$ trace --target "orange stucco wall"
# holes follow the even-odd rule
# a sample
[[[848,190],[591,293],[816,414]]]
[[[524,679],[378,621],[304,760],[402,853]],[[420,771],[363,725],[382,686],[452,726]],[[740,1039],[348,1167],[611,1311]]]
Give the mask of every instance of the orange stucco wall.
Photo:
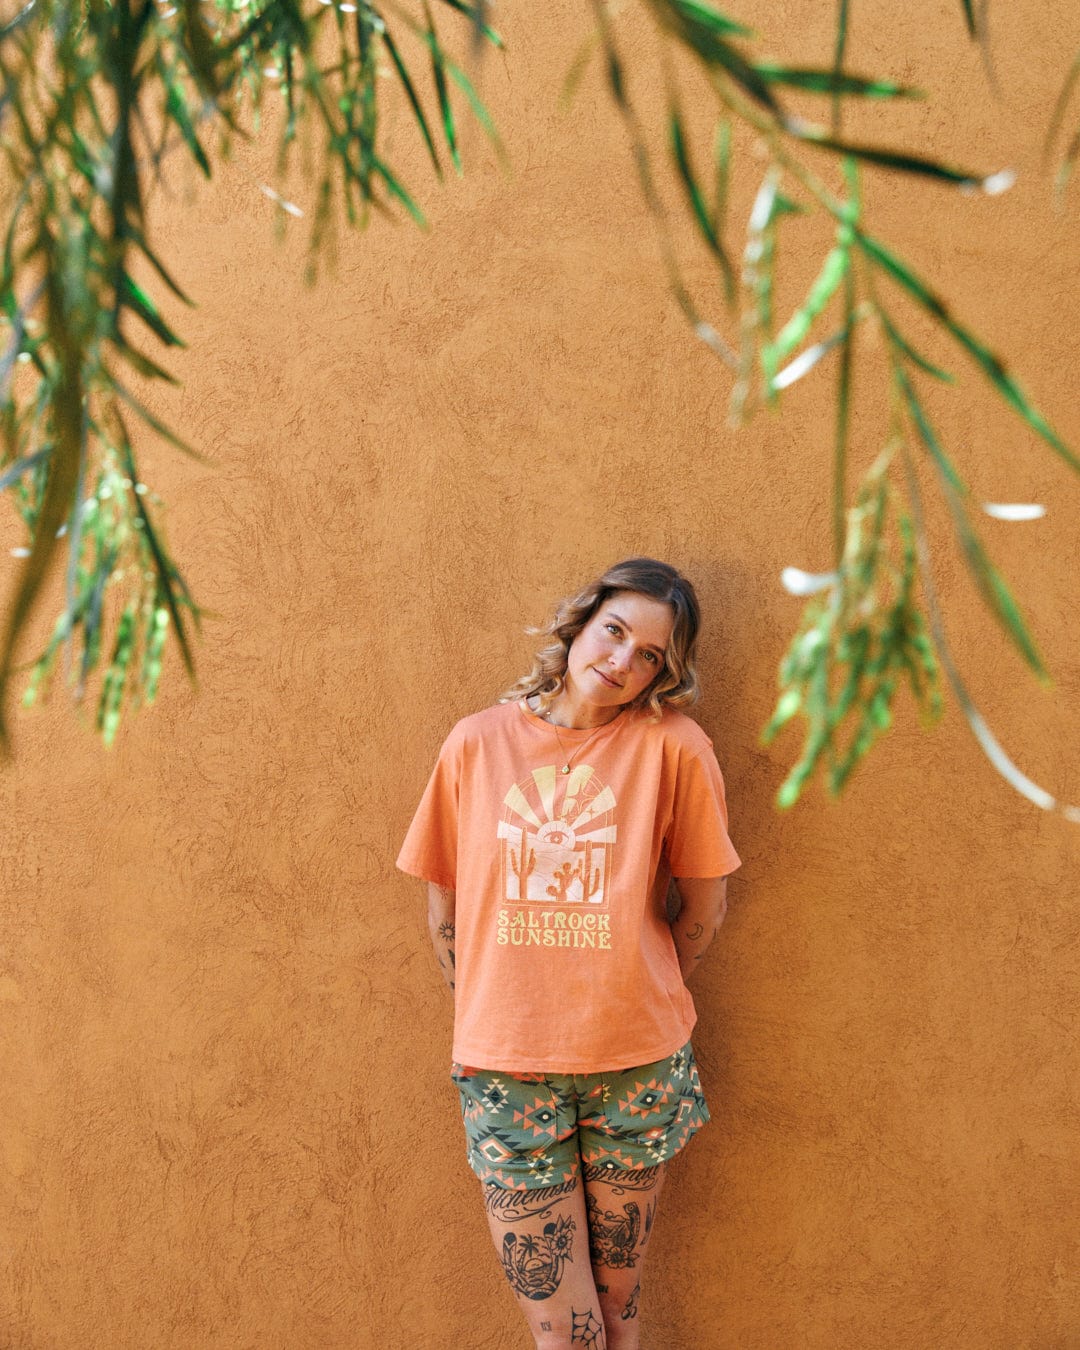
[[[208,609],[196,697],[173,657],[156,710],[131,722],[107,754],[57,696],[45,711],[15,715],[17,762],[0,775],[0,1346],[14,1350],[523,1350],[528,1341],[489,1245],[448,1079],[450,1005],[427,949],[418,888],[391,863],[439,742],[455,718],[490,701],[521,668],[550,598],[624,554],[667,557],[695,578],[706,610],[701,717],[724,767],[741,869],[730,885],[730,919],[696,981],[698,1054],[715,1121],[670,1172],[641,1307],[649,1350],[1073,1350],[1080,1345],[1080,1124],[1076,1050],[1080,1005],[1080,832],[1020,800],[987,765],[956,710],[929,736],[905,713],[836,807],[816,787],[792,815],[776,814],[771,799],[795,752],[795,734],[758,746],[798,606],[778,585],[783,565],[829,566],[829,377],[797,385],[780,415],[728,430],[726,372],[687,332],[667,290],[619,125],[593,69],[568,117],[556,114],[558,86],[589,24],[583,4],[559,3],[498,14],[510,51],[487,62],[483,85],[514,162],[507,178],[472,127],[463,181],[435,186],[402,109],[394,114],[393,155],[431,210],[432,236],[385,222],[340,242],[336,275],[303,288],[304,223],[274,244],[263,152],[241,147],[209,189],[180,179],[154,197],[159,239],[200,308],[175,316],[192,345],[173,365],[186,383],[156,406],[216,461],[209,469],[147,442],[144,473],[169,502],[168,537],[197,597]],[[1017,165],[1019,186],[993,201],[899,180],[867,179],[871,220],[997,349],[1075,447],[1080,186],[1059,213],[1038,162],[1041,133],[1080,30],[1071,0],[990,6],[1002,100],[995,104],[954,2],[904,8],[871,0],[853,7],[852,65],[931,87],[934,98],[890,113],[889,139],[985,169]],[[1075,607],[1080,482],[976,384],[966,383],[933,405],[977,500],[1042,500],[1050,513],[1037,525],[980,522],[984,539],[1027,611],[1057,685],[1040,691],[980,605],[937,505],[931,511],[938,579],[957,659],[980,708],[1027,772],[1066,799],[1079,800],[1080,668]],[[832,5],[742,5],[788,60],[827,60]],[[854,461],[865,468],[878,448],[884,408],[870,397],[855,419]],[[786,306],[812,274],[819,239],[791,230]],[[681,225],[678,244],[701,303],[713,293],[709,267]],[[735,203],[743,211],[754,188],[744,165]]]

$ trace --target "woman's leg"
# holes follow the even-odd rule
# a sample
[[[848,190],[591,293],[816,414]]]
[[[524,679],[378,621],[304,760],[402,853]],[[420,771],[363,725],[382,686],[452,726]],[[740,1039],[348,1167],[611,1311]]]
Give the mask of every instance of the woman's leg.
[[[539,1350],[610,1350],[612,1341],[605,1339],[603,1314],[590,1260],[590,1235],[585,1192],[580,1176],[572,1182],[519,1192],[484,1183],[482,1189],[489,1225],[499,1258]]]
[[[643,1267],[664,1177],[664,1163],[637,1171],[626,1171],[604,1166],[584,1165],[584,1175],[592,1271],[606,1333],[606,1350],[640,1350],[638,1305]]]

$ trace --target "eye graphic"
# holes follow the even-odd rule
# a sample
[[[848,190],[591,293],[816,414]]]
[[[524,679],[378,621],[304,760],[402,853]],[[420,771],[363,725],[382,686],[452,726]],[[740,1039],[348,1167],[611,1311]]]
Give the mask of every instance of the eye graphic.
[[[544,823],[537,832],[537,838],[546,844],[565,849],[573,849],[576,843],[576,834],[567,823],[560,819],[558,819]]]

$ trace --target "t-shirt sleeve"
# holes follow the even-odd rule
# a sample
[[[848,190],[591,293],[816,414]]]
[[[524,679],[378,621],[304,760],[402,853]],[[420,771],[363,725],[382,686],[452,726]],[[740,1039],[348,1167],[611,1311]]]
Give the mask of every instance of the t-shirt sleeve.
[[[696,754],[685,754],[681,759],[676,780],[672,819],[666,842],[667,854],[673,876],[692,878],[724,877],[742,864],[728,834],[728,818],[723,777],[711,747],[706,747]]]
[[[409,874],[451,888],[456,888],[460,754],[460,738],[452,732],[443,746],[397,858],[396,867]]]

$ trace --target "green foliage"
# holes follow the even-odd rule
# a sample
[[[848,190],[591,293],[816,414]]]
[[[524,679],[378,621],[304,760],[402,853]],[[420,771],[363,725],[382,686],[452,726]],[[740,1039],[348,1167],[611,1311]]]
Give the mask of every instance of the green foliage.
[[[782,694],[765,739],[798,714],[806,723],[802,755],[778,794],[779,805],[790,806],[822,765],[830,793],[838,793],[874,740],[889,724],[897,677],[907,672],[920,707],[930,721],[938,712],[937,672],[939,659],[980,742],[987,749],[981,719],[963,692],[940,625],[930,627],[916,597],[915,579],[921,566],[926,587],[929,552],[913,502],[911,450],[926,458],[946,499],[960,551],[990,612],[1040,680],[1049,678],[1006,580],[987,557],[964,504],[969,493],[960,471],[947,455],[914,383],[917,374],[950,386],[954,377],[920,355],[878,293],[897,287],[902,298],[970,359],[991,390],[1074,470],[1080,461],[1030,400],[1006,365],[866,222],[860,184],[861,168],[898,173],[961,191],[997,194],[1011,185],[1012,174],[974,172],[902,149],[852,142],[842,135],[843,106],[851,98],[888,101],[922,95],[891,81],[844,70],[849,5],[839,3],[832,64],[821,68],[786,66],[755,56],[750,31],[716,6],[675,0],[645,0],[662,36],[682,48],[703,76],[715,110],[716,188],[712,203],[693,167],[697,153],[680,108],[691,105],[676,81],[672,56],[664,54],[670,161],[695,227],[718,270],[726,311],[703,317],[682,278],[666,206],[659,191],[648,131],[637,114],[612,18],[600,0],[593,1],[609,71],[621,72],[616,97],[677,300],[698,333],[734,372],[729,403],[732,424],[743,425],[762,407],[777,408],[783,393],[836,353],[833,507],[836,570],[828,599],[809,600],[799,632],[781,668]],[[822,214],[832,225],[832,239],[804,299],[782,323],[775,313],[784,218]],[[847,484],[852,401],[856,391],[873,406],[892,408],[883,451],[849,510]],[[744,157],[761,182],[747,219],[738,279],[730,260],[736,254],[727,205],[733,165],[731,124],[751,133],[757,155]],[[859,330],[869,321],[885,339],[889,360],[861,373]],[[829,97],[832,125],[819,126],[791,108],[791,97]],[[1018,774],[997,746],[990,760],[1016,786]],[[905,471],[898,484],[887,483],[899,447]],[[831,176],[820,173],[821,151],[834,157]],[[969,6],[963,16],[973,37],[982,37]],[[1062,96],[1066,101],[1080,70],[1079,61]],[[855,727],[840,751],[845,720]],[[891,581],[896,599],[885,602],[885,581]]]
[[[1078,53],[1069,69],[1051,116],[1045,142],[1045,150],[1049,152],[1062,128],[1080,77],[1080,53]],[[1058,191],[1064,191],[1080,153],[1080,124],[1077,124],[1065,143],[1057,177]]]
[[[271,102],[283,106],[280,167],[306,124],[323,139],[311,253],[314,267],[340,197],[350,224],[360,227],[398,203],[422,226],[425,215],[383,153],[379,115],[379,59],[388,57],[437,171],[442,168],[418,86],[393,31],[414,35],[431,76],[447,150],[456,168],[461,168],[451,82],[492,139],[496,132],[469,79],[448,55],[426,2],[422,22],[395,6],[337,0],[331,4],[281,0],[179,0],[175,7],[149,0],[33,0],[0,30],[1,118],[8,185],[0,293],[7,339],[0,366],[4,485],[10,485],[30,541],[0,650],[0,707],[13,672],[14,649],[63,536],[67,542],[65,604],[47,648],[32,664],[24,704],[44,696],[61,647],[77,699],[102,670],[96,725],[107,745],[113,741],[125,704],[154,701],[168,632],[172,631],[190,676],[194,675],[188,627],[203,617],[170,554],[158,516],[162,503],[140,479],[126,415],[186,453],[196,455],[129,386],[131,379],[174,382],[144,345],[184,346],[152,288],[191,304],[150,244],[144,206],[147,183],[173,156],[187,156],[207,178],[235,135],[247,135]],[[457,29],[499,46],[501,40],[472,5],[442,0]],[[280,214],[301,212],[267,186]],[[0,717],[0,742],[8,749],[6,725]]]
[[[313,277],[338,215],[357,228],[398,209],[426,229],[423,206],[386,156],[381,111],[387,95],[403,100],[439,179],[446,160],[461,173],[459,118],[466,109],[505,157],[495,126],[446,35],[501,47],[482,0],[414,0],[411,10],[389,0],[31,0],[0,29],[0,115],[8,188],[2,250],[0,408],[4,434],[0,486],[9,488],[30,540],[0,649],[0,714],[17,644],[59,545],[66,541],[65,603],[46,649],[31,665],[24,703],[44,697],[61,650],[77,699],[100,672],[96,727],[111,744],[126,707],[154,701],[170,632],[193,679],[189,628],[203,617],[167,547],[158,498],[140,478],[129,422],[198,457],[152,410],[139,384],[173,380],[154,355],[184,343],[165,307],[192,303],[150,243],[143,205],[148,184],[176,156],[209,177],[236,137],[257,133],[275,108],[281,172],[298,141],[319,142],[308,276]],[[709,0],[641,0],[661,36],[666,110],[662,136],[681,199],[720,280],[718,314],[705,317],[684,281],[648,128],[638,114],[612,8],[589,0],[596,24],[567,75],[562,101],[569,102],[595,50],[602,53],[607,87],[628,131],[632,157],[675,298],[692,327],[730,370],[730,416],[735,425],[779,404],[791,386],[834,361],[836,383],[832,486],[834,571],[810,601],[780,672],[781,694],[766,739],[798,715],[806,723],[803,750],[778,797],[788,807],[819,769],[835,795],[893,717],[893,696],[906,677],[925,722],[940,715],[939,667],[994,766],[1034,802],[1055,804],[1008,761],[966,694],[947,647],[933,595],[916,463],[926,464],[947,504],[958,547],[990,612],[1039,679],[1048,679],[1033,636],[973,527],[964,475],[943,444],[920,382],[929,377],[947,391],[955,376],[921,354],[905,334],[904,304],[968,357],[990,391],[1074,469],[1080,461],[1030,400],[1005,364],[867,222],[859,178],[863,169],[907,175],[927,189],[1004,191],[1010,175],[977,173],[900,148],[852,142],[843,135],[843,110],[851,98],[885,105],[922,95],[891,80],[846,69],[849,0],[838,0],[832,59],[820,67],[779,63],[761,56],[753,30]],[[830,226],[817,274],[794,313],[777,315],[783,237],[815,214]],[[850,433],[855,395],[891,409],[884,444],[849,505]],[[709,146],[694,145],[703,102],[682,96],[688,67],[704,82],[713,120]],[[732,180],[748,163],[758,190],[745,223],[731,218]],[[1048,150],[1066,123],[1080,73],[1078,57],[1067,75],[1047,136]],[[888,353],[867,378],[859,355],[869,327]],[[986,51],[981,11],[962,0],[958,16]],[[1080,131],[1066,141],[1058,180],[1063,186],[1080,151]],[[304,213],[267,184],[280,218]],[[827,101],[828,127],[802,115]]]
[[[802,755],[778,791],[779,806],[790,808],[819,764],[826,764],[829,793],[838,795],[857,764],[892,723],[892,705],[898,685],[906,675],[924,725],[932,725],[941,715],[938,666],[922,614],[914,600],[917,567],[913,521],[897,504],[887,476],[895,446],[883,452],[868,473],[848,514],[845,547],[838,569],[827,581],[827,593],[808,602],[800,627],[779,667],[781,692],[773,716],[761,734],[766,744],[798,713],[808,722]],[[898,563],[891,555],[888,525],[895,521],[900,555]],[[840,740],[846,722],[854,723],[845,745]]]

